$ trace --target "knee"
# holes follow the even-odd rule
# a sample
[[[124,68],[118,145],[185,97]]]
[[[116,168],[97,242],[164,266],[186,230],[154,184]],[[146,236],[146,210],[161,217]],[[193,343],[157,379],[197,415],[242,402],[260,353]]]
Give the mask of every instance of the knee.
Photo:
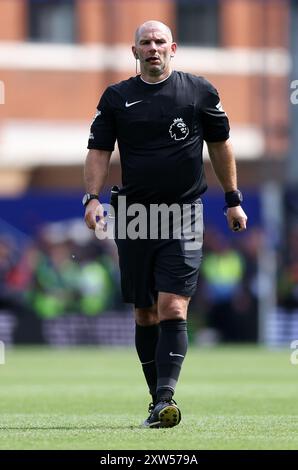
[[[170,298],[166,299],[160,299],[158,306],[159,319],[160,321],[169,320],[186,320],[187,316],[188,300],[176,298]]]
[[[170,306],[163,309],[159,311],[159,317],[160,321],[169,320],[186,320],[186,313],[184,310],[174,306]]]
[[[137,324],[141,326],[149,326],[154,325],[159,323],[159,322],[156,304],[151,307],[147,308],[136,308],[135,311],[135,319]]]

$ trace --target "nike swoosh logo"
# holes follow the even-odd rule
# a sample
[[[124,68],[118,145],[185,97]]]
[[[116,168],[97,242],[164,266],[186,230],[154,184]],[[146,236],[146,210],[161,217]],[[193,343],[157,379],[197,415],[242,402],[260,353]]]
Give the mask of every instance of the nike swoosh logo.
[[[184,356],[180,354],[175,354],[172,352],[170,352],[169,355],[172,356],[178,356],[184,358]]]
[[[154,360],[150,360],[152,361],[144,362],[145,363],[141,362],[142,365],[151,364],[149,363],[153,363],[156,361]]]
[[[137,101],[129,103],[128,103],[126,100],[125,107],[129,107],[134,105],[143,101],[144,100],[141,100]]]

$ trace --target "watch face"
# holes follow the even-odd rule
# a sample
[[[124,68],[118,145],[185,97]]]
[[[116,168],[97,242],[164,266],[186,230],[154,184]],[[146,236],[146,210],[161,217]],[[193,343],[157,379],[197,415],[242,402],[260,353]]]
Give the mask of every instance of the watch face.
[[[86,194],[83,196],[82,203],[84,205],[85,207],[85,205],[88,201],[89,200],[89,196],[90,195]]]

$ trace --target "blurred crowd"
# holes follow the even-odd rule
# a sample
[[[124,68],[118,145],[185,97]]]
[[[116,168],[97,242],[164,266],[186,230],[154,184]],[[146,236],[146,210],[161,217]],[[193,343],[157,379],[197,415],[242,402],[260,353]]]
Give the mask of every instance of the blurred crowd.
[[[124,310],[128,308],[121,302],[117,253],[115,243],[109,240],[100,241],[78,220],[48,224],[43,227],[36,240],[17,238],[8,234],[0,236],[0,310],[11,311],[19,317],[23,315],[32,315],[47,320],[74,314],[89,316],[97,316],[109,310]],[[257,257],[260,240],[259,233],[255,230],[235,244],[211,227],[206,232],[204,246],[204,259],[197,293],[192,301],[190,309],[190,321],[194,338],[197,331],[201,332],[201,340],[204,341],[203,332],[207,341],[207,334],[219,335],[219,340],[256,340],[256,289],[255,284]]]
[[[98,315],[107,309],[117,306],[119,302],[119,288],[116,251],[113,243],[104,241],[99,242],[94,236],[79,220],[48,224],[44,226],[35,240],[20,239],[7,235],[0,237],[0,308],[7,307],[20,310],[20,306],[32,309],[38,317],[49,319],[75,312],[90,316]]]
[[[252,229],[240,236],[235,235],[227,236],[215,228],[207,227],[204,238],[204,252],[199,285],[196,294],[191,303],[190,307],[197,337],[199,343],[225,341],[257,341],[258,292],[257,273],[258,256],[262,243],[262,232],[258,229]]]
[[[84,225],[81,220],[75,220],[44,225],[35,241],[5,233],[0,236],[0,311],[12,311],[18,318],[29,317],[49,320],[74,314],[90,317],[98,316],[108,311],[126,311],[129,307],[122,303],[120,289],[117,252],[114,242],[109,240],[100,241]],[[191,302],[189,319],[191,339],[195,342],[208,343],[223,341],[257,341],[258,307],[258,259],[263,241],[262,231],[255,228],[240,236],[234,235],[229,237],[212,227],[207,227],[204,238],[204,254],[197,292]],[[279,305],[288,310],[298,309],[298,230],[294,228],[287,238],[287,250],[281,254],[277,288]]]
[[[298,225],[294,224],[285,236],[285,241],[283,249],[279,256],[279,265],[278,288],[278,303],[285,313],[289,314],[298,313]]]

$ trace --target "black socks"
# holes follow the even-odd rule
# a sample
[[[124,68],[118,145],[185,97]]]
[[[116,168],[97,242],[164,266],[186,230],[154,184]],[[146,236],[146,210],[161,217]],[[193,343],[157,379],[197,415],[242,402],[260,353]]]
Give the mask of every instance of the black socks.
[[[160,322],[160,334],[158,344],[156,350],[157,381],[157,401],[163,400],[167,401],[171,399],[175,389],[179,376],[182,364],[187,351],[188,340],[187,333],[187,322],[184,320],[166,320]]]
[[[142,365],[143,370],[149,389],[151,395],[154,403],[156,402],[157,371],[156,368],[155,356],[159,335],[159,325],[143,326],[136,324],[135,335],[135,343],[137,352]]]
[[[187,351],[188,340],[187,333],[187,322],[184,320],[162,320],[159,325],[143,326],[136,324],[135,337],[135,342],[138,355],[141,362],[144,374],[154,403],[157,401],[169,401],[173,396],[180,372],[183,361]]]

